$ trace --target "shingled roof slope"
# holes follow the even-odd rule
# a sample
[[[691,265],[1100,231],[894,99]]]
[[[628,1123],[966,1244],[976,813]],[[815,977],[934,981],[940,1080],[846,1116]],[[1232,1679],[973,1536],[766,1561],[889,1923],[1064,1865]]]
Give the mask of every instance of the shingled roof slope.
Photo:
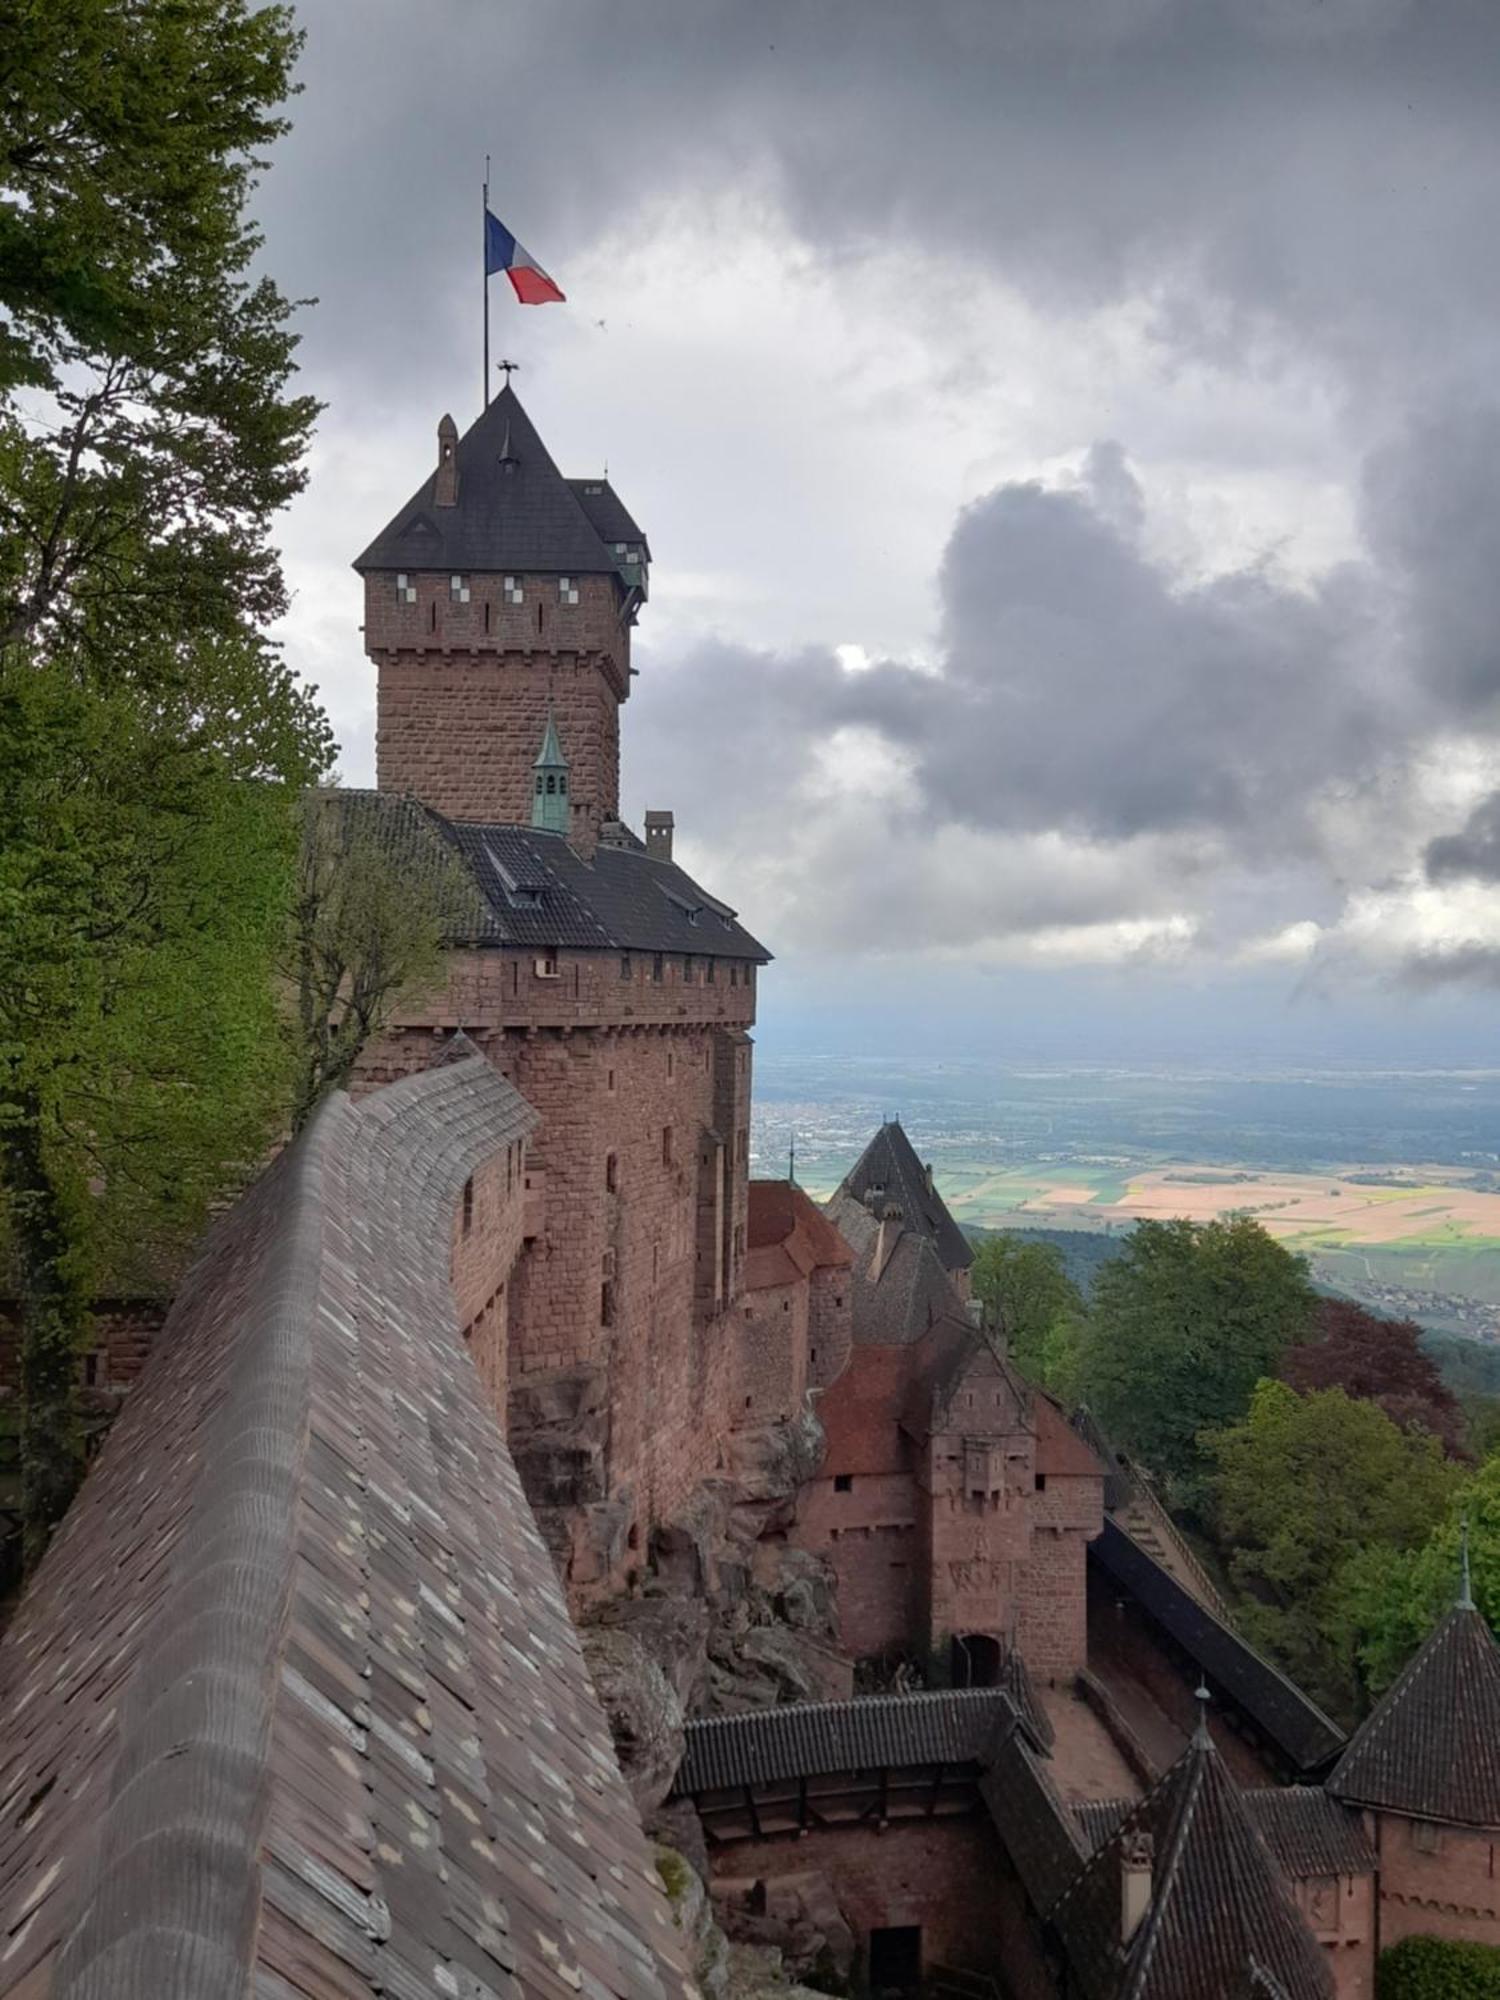
[[[1100,1535],[1088,1543],[1087,1560],[1108,1575],[1111,1584],[1134,1600],[1207,1677],[1213,1688],[1252,1720],[1297,1773],[1316,1772],[1331,1761],[1345,1742],[1339,1727],[1291,1681],[1199,1601],[1107,1514]]]
[[[847,1193],[837,1192],[825,1206],[825,1213],[851,1248],[853,1338],[856,1345],[908,1346],[922,1339],[941,1318],[963,1315],[963,1307],[933,1243],[923,1234],[904,1225],[878,1277],[872,1275],[879,1224],[869,1210]]]
[[[1259,1977],[1264,1989],[1297,2000],[1328,2000],[1334,1991],[1331,1969],[1292,1900],[1285,1877],[1258,1832],[1206,1729],[1200,1728],[1183,1754],[1151,1791],[1120,1820],[1052,1910],[1051,1918],[1088,2000],[1239,2000]],[[1133,1937],[1121,1946],[1122,1858],[1126,1843],[1143,1834],[1151,1836],[1152,1878],[1150,1904]]]
[[[1500,1828],[1500,1649],[1482,1614],[1467,1603],[1450,1609],[1356,1733],[1327,1781],[1330,1791],[1355,1804],[1474,1826]]]
[[[552,1569],[457,1327],[448,1267],[454,1204],[470,1172],[534,1123],[520,1096],[480,1059],[468,1057],[406,1080],[358,1105],[336,1096],[212,1233],[113,1432],[0,1647],[0,1927],[8,1938],[0,1989],[36,2000],[200,2000],[206,1994],[424,1996],[689,1995],[680,1947]]]
[[[457,496],[453,505],[436,504],[437,466],[352,566],[358,571],[444,570],[462,573],[516,571],[583,575],[616,572],[620,566],[572,483],[561,475],[514,391],[508,384],[456,444]]]
[[[1255,1827],[1285,1875],[1292,1880],[1370,1874],[1377,1868],[1377,1857],[1366,1838],[1359,1812],[1335,1799],[1322,1786],[1252,1787],[1240,1795]],[[1103,1844],[1132,1810],[1135,1802],[1129,1799],[1076,1801],[1070,1809],[1091,1850]]]
[[[620,543],[638,545],[645,550],[648,562],[650,557],[647,539],[606,478],[600,475],[581,478],[569,478],[567,482],[602,541],[613,551],[613,544]]]
[[[1007,1733],[997,1732],[979,1792],[1034,1909],[1045,1915],[1078,1877],[1090,1852],[1083,1833],[1049,1775],[1046,1761],[1018,1727]]]
[[[927,1237],[937,1249],[943,1268],[950,1273],[968,1269],[973,1260],[973,1250],[930,1180],[899,1120],[887,1120],[880,1126],[856,1164],[845,1177],[837,1192],[867,1205],[872,1190],[880,1190],[878,1209],[892,1203],[900,1207],[905,1225]]]
[[[690,1721],[686,1727],[684,1757],[673,1785],[673,1796],[688,1796],[728,1787],[763,1784],[794,1777],[944,1763],[982,1762],[996,1725],[1014,1723],[1017,1713],[1008,1690],[996,1688],[877,1696],[840,1702],[784,1705],[767,1709]]]

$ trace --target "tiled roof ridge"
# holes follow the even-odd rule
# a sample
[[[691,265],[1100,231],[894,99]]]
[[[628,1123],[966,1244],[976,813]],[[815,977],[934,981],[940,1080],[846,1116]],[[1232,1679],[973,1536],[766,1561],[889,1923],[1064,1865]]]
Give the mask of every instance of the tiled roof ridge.
[[[259,1888],[254,1864],[271,1794],[265,1751],[275,1702],[277,1654],[294,1564],[292,1524],[303,1452],[310,1367],[307,1341],[298,1335],[320,1287],[329,1144],[354,1116],[347,1099],[332,1099],[318,1111],[303,1144],[284,1151],[256,1192],[260,1208],[286,1214],[259,1324],[236,1340],[223,1391],[201,1450],[189,1508],[198,1530],[173,1548],[171,1580],[123,1698],[110,1794],[93,1827],[90,1854],[70,1890],[75,1915],[63,1944],[54,1992],[71,2000],[139,1993],[172,2000],[247,1986],[253,1964]],[[206,1265],[232,1224],[233,1210],[219,1221],[199,1262]],[[133,1401],[126,1412],[144,1425],[151,1408]],[[131,1434],[122,1419],[116,1451],[127,1449]]]
[[[754,1708],[731,1713],[692,1718],[686,1724],[687,1730],[704,1734],[731,1733],[762,1723],[768,1716],[782,1720],[795,1713],[799,1717],[818,1718],[922,1706],[959,1704],[980,1707],[995,1705],[997,1696],[1010,1697],[1005,1689],[990,1687],[959,1689],[918,1689],[900,1693],[858,1696],[835,1700],[776,1705],[770,1709]]]

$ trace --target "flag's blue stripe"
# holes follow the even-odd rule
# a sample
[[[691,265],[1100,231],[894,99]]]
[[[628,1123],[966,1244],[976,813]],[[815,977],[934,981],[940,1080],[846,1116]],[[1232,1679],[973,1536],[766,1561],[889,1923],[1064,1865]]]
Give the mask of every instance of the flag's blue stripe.
[[[498,219],[486,209],[485,214],[485,267],[486,275],[511,268],[515,260],[516,240]]]

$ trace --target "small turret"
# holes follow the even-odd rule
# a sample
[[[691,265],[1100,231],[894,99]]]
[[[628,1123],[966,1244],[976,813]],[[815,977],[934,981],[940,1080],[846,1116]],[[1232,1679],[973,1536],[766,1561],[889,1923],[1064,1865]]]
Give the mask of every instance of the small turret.
[[[457,457],[458,435],[455,422],[450,414],[445,414],[438,427],[438,462],[434,493],[434,505],[444,507],[456,507],[458,496],[458,476]]]
[[[569,767],[558,736],[553,715],[549,708],[543,742],[534,764],[534,786],[531,821],[533,827],[566,835],[570,831]]]

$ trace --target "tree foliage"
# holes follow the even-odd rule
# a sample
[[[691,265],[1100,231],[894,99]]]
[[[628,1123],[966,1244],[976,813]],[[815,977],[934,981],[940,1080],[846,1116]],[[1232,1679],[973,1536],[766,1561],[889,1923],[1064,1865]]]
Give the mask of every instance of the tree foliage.
[[[1444,1514],[1420,1546],[1392,1555],[1373,1550],[1362,1553],[1348,1569],[1347,1586],[1363,1675],[1372,1694],[1383,1692],[1456,1599],[1461,1566],[1460,1540],[1467,1524],[1472,1588],[1476,1604],[1494,1630],[1500,1631],[1500,1455],[1493,1455],[1455,1489]]]
[[[1381,1953],[1377,1966],[1376,2000],[1500,2000],[1500,1949],[1472,1940],[1459,1941],[1416,1934]]]
[[[1252,1218],[1237,1216],[1201,1224],[1183,1220],[1140,1222],[1095,1281],[1079,1359],[1082,1391],[1115,1441],[1180,1494],[1193,1489],[1201,1469],[1198,1434],[1235,1422],[1243,1415],[1258,1379],[1274,1372],[1286,1348],[1306,1338],[1317,1308],[1304,1260],[1281,1247]]]
[[[1216,1535],[1231,1580],[1243,1596],[1239,1613],[1245,1629],[1323,1703],[1348,1716],[1359,1706],[1358,1639],[1348,1564],[1362,1550],[1375,1550],[1382,1562],[1423,1545],[1463,1477],[1429,1433],[1402,1430],[1374,1403],[1350,1398],[1340,1387],[1301,1395],[1283,1383],[1267,1380],[1258,1385],[1244,1421],[1205,1436]]]
[[[1463,1412],[1421,1343],[1421,1330],[1412,1320],[1388,1320],[1346,1300],[1325,1298],[1319,1302],[1315,1337],[1286,1351],[1279,1372],[1282,1379],[1300,1392],[1341,1387],[1349,1396],[1374,1402],[1399,1426],[1422,1428],[1438,1438],[1451,1456],[1466,1455],[1468,1430]]]
[[[404,803],[332,791],[308,794],[302,812],[296,890],[283,978],[295,995],[295,1072],[291,1126],[298,1131],[325,1094],[347,1084],[360,1054],[403,1000],[438,978],[446,916],[465,895],[466,879],[435,841],[415,860],[392,840],[390,805],[402,810]]]
[[[1010,1353],[1027,1376],[1065,1392],[1071,1386],[1068,1379],[1085,1309],[1081,1293],[1068,1275],[1061,1248],[1051,1243],[1003,1232],[986,1235],[977,1246],[971,1273],[972,1292],[983,1304],[987,1325],[1004,1333]]]
[[[297,841],[290,796],[325,770],[332,750],[325,720],[262,635],[286,597],[267,529],[274,510],[300,486],[313,402],[292,392],[291,306],[269,281],[247,275],[259,241],[245,214],[259,147],[277,135],[297,41],[285,9],[215,0],[0,0],[0,1201],[22,1300],[22,1473],[28,1554],[35,1557],[78,1471],[71,1386],[94,1286],[159,1278],[255,1157],[286,1086],[272,979]]]

